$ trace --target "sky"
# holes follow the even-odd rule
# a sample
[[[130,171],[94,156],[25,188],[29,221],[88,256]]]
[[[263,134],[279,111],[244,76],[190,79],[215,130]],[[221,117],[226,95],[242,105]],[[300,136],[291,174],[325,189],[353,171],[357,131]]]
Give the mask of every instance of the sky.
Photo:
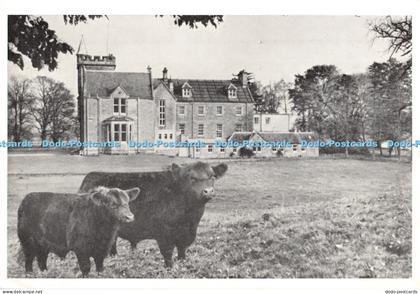
[[[119,16],[111,15],[105,18],[74,26],[65,25],[61,16],[44,16],[51,28],[55,30],[60,39],[68,43],[77,51],[82,34],[85,41],[87,53],[91,55],[106,55],[111,52],[116,57],[117,71],[126,72],[145,72],[148,65],[152,66],[153,78],[161,78],[163,66],[169,69],[168,75],[173,78],[200,79],[228,79],[243,69],[254,74],[256,79],[265,84],[283,79],[288,82],[293,82],[295,74],[301,74],[310,67],[321,64],[335,64],[341,72],[349,74],[365,72],[368,66],[375,61],[379,62],[386,61],[389,57],[386,40],[374,39],[374,35],[368,31],[368,21],[375,21],[379,17],[337,16],[225,16],[223,22],[216,28],[211,26],[194,29],[174,25],[172,17],[138,16]],[[25,67],[23,71],[12,63],[8,62],[8,75],[31,78],[42,74],[62,82],[77,96],[77,87],[76,55],[60,54],[57,69],[51,73],[46,69],[39,71],[31,68],[30,61],[25,59]],[[86,53],[83,46],[80,53]]]

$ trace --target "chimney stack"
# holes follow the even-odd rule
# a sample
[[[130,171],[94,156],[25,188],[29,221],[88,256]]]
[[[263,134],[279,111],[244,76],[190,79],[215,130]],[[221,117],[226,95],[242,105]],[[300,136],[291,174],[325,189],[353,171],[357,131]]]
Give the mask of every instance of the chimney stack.
[[[244,69],[240,71],[238,75],[238,79],[243,87],[246,88],[248,85],[248,74]]]
[[[174,93],[174,84],[172,80],[170,78],[169,81],[169,88],[172,93]]]
[[[168,70],[165,66],[162,72],[163,72],[163,80],[166,81],[167,80],[167,76]]]

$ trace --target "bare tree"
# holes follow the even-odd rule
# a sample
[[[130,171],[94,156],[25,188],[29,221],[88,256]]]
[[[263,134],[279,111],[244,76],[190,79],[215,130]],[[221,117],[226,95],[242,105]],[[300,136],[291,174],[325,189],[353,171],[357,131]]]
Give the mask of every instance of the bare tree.
[[[33,97],[31,93],[31,81],[27,79],[20,80],[15,77],[11,77],[8,83],[8,137],[13,139],[15,141],[20,141],[27,138],[31,137],[31,130],[30,123],[31,117],[30,112],[31,106],[33,103]]]
[[[403,56],[410,55],[412,50],[412,16],[396,17],[388,16],[378,22],[369,24],[370,28],[375,34],[377,38],[387,39],[389,42],[389,46],[388,48],[391,53],[391,58],[394,54],[399,53]]]
[[[34,93],[35,101],[32,108],[32,114],[36,123],[36,126],[40,134],[41,140],[45,140],[49,137],[54,141],[67,138],[71,136],[70,131],[74,126],[75,103],[74,98],[64,84],[43,76],[38,76],[34,82]]]

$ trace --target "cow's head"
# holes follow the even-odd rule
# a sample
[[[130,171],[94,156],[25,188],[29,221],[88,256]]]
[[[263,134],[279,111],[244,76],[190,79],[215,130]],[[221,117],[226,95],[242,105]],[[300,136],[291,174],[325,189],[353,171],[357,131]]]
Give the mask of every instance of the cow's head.
[[[225,174],[228,168],[226,164],[223,163],[215,166],[210,166],[209,164],[202,162],[198,162],[193,164],[182,166],[175,164],[172,165],[172,173],[179,189],[191,202],[206,203],[215,196],[214,186],[214,182]]]
[[[97,187],[91,192],[90,197],[94,204],[104,208],[116,219],[121,222],[131,222],[134,220],[134,216],[129,207],[129,203],[138,197],[140,190],[139,188],[134,188],[127,190],[123,190],[116,188]]]

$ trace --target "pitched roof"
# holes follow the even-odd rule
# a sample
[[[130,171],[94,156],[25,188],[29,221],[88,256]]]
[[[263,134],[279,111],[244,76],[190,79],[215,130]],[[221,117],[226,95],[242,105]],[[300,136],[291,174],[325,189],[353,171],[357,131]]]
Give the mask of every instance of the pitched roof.
[[[296,133],[292,132],[234,132],[229,139],[230,141],[241,142],[245,140],[250,140],[253,135],[258,136],[266,142],[283,142],[281,141],[289,142],[292,144],[300,144],[301,140],[312,141],[317,140],[319,137],[312,132],[300,132]]]
[[[133,73],[125,72],[103,71],[91,71],[87,70],[86,75],[85,92],[93,96],[108,97],[120,85],[127,93],[131,97],[139,97],[142,99],[152,99],[151,86],[148,73]]]
[[[292,144],[299,144],[300,140],[300,136],[296,133],[288,132],[259,132],[257,133],[264,141],[269,142],[277,142],[286,141],[291,143]]]
[[[302,140],[309,141],[314,141],[319,139],[319,138],[315,133],[311,132],[296,132],[298,133],[292,132],[257,132],[257,133],[264,141],[268,142],[287,141],[293,144],[299,144]]]
[[[253,98],[248,88],[244,88],[239,81],[235,80],[209,80],[177,79],[171,79],[174,84],[174,95],[178,101],[183,102],[187,102],[191,101],[196,102],[226,102],[249,103],[254,103]],[[187,82],[192,88],[192,94],[190,98],[186,98],[182,97],[182,86]],[[228,88],[230,84],[234,84],[237,89],[237,98],[228,98]],[[155,88],[161,82],[163,82],[162,79],[157,79],[153,81]]]
[[[112,116],[108,118],[103,121],[104,123],[107,122],[117,121],[122,122],[133,121],[135,120],[130,117],[121,115],[122,116],[114,115],[116,116]]]
[[[236,142],[241,143],[246,140],[249,140],[253,133],[251,132],[234,132],[228,140]]]

